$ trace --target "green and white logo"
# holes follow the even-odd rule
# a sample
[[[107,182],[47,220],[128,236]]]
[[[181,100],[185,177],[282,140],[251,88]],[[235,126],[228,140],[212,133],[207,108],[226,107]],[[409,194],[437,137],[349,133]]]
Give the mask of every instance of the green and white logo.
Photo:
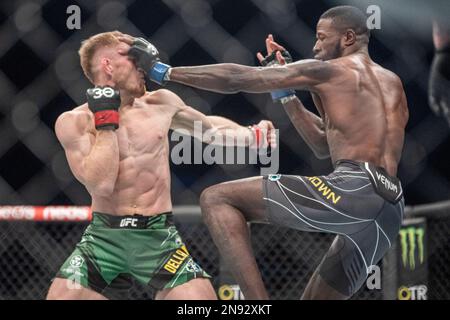
[[[400,235],[401,253],[403,266],[406,268],[409,267],[410,270],[414,270],[416,266],[416,250],[417,248],[419,262],[421,265],[424,261],[424,237],[425,233],[424,228],[420,227],[409,227],[405,228],[402,228],[399,233]]]
[[[272,174],[268,176],[268,179],[271,181],[278,181],[281,177],[281,175],[279,174]]]
[[[193,273],[197,273],[201,272],[201,270],[200,266],[191,259],[189,259],[188,263],[187,261],[186,269],[187,271]]]
[[[83,265],[84,261],[83,257],[82,257],[79,255],[74,255],[70,261],[70,265],[75,268],[79,268]]]

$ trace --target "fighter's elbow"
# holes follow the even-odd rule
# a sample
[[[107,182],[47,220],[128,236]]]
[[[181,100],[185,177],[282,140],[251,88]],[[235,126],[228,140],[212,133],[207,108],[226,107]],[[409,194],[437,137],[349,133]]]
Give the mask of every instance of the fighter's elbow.
[[[227,93],[234,94],[239,93],[241,90],[242,85],[240,80],[236,77],[232,77],[232,78],[227,79],[226,84]]]
[[[245,69],[241,66],[237,64],[230,64],[229,71],[229,73],[226,78],[226,83],[227,91],[230,93],[238,93],[244,90],[247,83],[246,78],[245,80],[246,73]]]

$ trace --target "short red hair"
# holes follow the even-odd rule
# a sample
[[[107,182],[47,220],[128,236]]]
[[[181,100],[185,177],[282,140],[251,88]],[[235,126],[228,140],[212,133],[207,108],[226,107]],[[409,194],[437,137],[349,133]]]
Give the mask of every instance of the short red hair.
[[[119,44],[118,36],[122,35],[122,33],[118,31],[114,31],[112,32],[108,32],[97,34],[83,41],[79,50],[79,53],[81,66],[86,77],[93,83],[95,79],[95,72],[93,71],[92,60],[95,54],[99,48],[108,47],[113,47]]]

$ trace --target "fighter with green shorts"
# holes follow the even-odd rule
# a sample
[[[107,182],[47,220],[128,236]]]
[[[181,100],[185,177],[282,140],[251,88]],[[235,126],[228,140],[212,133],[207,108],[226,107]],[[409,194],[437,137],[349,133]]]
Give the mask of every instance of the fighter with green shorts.
[[[209,277],[196,263],[183,243],[172,221],[172,206],[170,188],[169,145],[168,130],[177,130],[182,133],[194,135],[195,122],[201,122],[202,135],[207,131],[223,137],[222,142],[208,135],[210,140],[202,140],[207,143],[224,144],[232,142],[234,146],[257,146],[274,127],[270,121],[262,121],[256,126],[250,128],[221,117],[207,116],[188,106],[175,94],[167,90],[146,91],[143,70],[137,68],[134,60],[127,55],[130,47],[117,39],[123,34],[117,31],[98,34],[83,42],[79,52],[84,73],[96,87],[87,90],[87,103],[59,116],[55,126],[56,134],[63,147],[70,167],[74,175],[86,188],[92,198],[93,219],[73,252],[61,267],[48,292],[47,299],[105,299],[105,289],[114,288],[123,278],[130,277],[157,290],[155,299],[217,299]],[[154,52],[157,48],[142,42],[141,50]]]
[[[172,288],[196,278],[208,278],[209,276],[191,257],[173,222],[173,216],[170,212],[150,217],[134,215],[130,216],[115,216],[107,214],[94,212],[92,222],[85,231],[81,240],[61,268],[57,276],[63,278],[69,279],[85,287],[101,292],[117,283],[119,288],[122,283],[114,281],[121,279],[126,282],[130,275],[143,284],[149,285],[156,290]]]

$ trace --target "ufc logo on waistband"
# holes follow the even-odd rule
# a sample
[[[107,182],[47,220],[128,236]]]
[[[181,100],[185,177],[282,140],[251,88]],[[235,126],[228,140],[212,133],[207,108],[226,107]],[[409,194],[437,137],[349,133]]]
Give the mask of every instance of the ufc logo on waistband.
[[[132,218],[123,218],[120,223],[120,227],[126,227],[130,226],[133,227],[137,227],[137,223],[138,219]]]

